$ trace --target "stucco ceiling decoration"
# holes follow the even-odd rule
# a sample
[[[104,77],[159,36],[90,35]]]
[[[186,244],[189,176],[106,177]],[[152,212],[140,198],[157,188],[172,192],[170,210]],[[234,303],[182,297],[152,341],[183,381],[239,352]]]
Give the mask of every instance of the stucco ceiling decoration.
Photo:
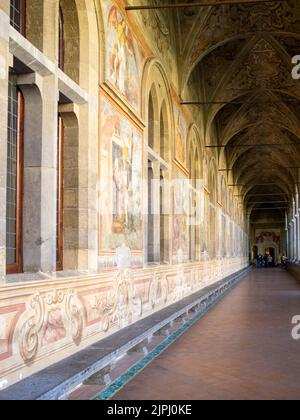
[[[238,185],[236,193],[242,196],[257,192],[268,194],[264,200],[272,202],[272,191],[294,193],[298,185],[300,160],[300,83],[292,79],[291,72],[292,68],[291,57],[300,53],[300,9],[298,0],[288,0],[284,2],[275,1],[270,4],[221,6],[204,11],[184,12],[176,11],[183,26],[187,32],[186,22],[190,30],[181,42],[182,47],[181,56],[181,93],[184,101],[188,101],[186,86],[193,80],[197,80],[195,74],[202,74],[203,85],[199,87],[198,100],[205,102],[221,102],[217,104],[208,104],[199,108],[205,115],[207,138],[211,145],[215,145],[216,141],[211,139],[212,128],[217,127],[219,146],[227,146],[213,149],[231,169],[228,173],[228,178],[233,185]],[[285,213],[279,210],[280,217]],[[270,146],[257,146],[261,144]],[[271,185],[259,185],[263,183]]]

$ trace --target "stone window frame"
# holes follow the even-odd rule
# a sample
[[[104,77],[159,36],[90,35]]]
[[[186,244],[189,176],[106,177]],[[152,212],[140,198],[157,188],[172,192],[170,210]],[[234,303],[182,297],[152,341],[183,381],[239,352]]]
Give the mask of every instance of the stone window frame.
[[[16,124],[16,146],[17,150],[16,161],[16,192],[15,190],[16,198],[16,224],[15,228],[16,240],[16,255],[15,262],[10,264],[6,262],[6,270],[7,274],[14,274],[21,273],[23,268],[23,237],[22,233],[23,227],[23,188],[24,166],[24,125],[25,115],[24,96],[16,84],[17,113],[12,117],[17,119]],[[8,122],[8,132],[7,145],[10,138],[10,125]],[[8,212],[6,212],[6,221],[8,224]],[[10,107],[10,100],[13,100],[9,97],[8,109]],[[14,74],[10,74],[10,78],[12,78]],[[8,195],[8,183],[6,189]],[[8,235],[8,231],[6,228],[6,235]],[[7,169],[7,175],[8,173],[8,167]]]

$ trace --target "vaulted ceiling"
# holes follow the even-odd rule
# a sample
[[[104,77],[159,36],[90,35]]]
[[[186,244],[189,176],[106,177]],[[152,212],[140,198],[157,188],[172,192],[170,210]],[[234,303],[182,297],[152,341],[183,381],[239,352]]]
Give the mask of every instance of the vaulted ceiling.
[[[191,80],[202,80],[198,95],[198,100],[207,104],[198,105],[198,109],[205,113],[206,130],[208,134],[212,126],[216,127],[218,135],[217,141],[207,137],[207,142],[213,142],[212,146],[220,146],[212,150],[217,150],[220,161],[225,162],[232,181],[237,186],[237,191],[244,197],[250,210],[255,209],[252,214],[256,219],[259,207],[262,214],[282,219],[298,184],[300,163],[300,81],[293,80],[291,57],[300,54],[300,0],[285,0],[253,5],[240,4],[212,7],[177,9],[173,14],[176,24],[180,29],[178,37],[180,86],[183,99],[188,101],[185,88]],[[264,210],[271,207],[272,211]]]

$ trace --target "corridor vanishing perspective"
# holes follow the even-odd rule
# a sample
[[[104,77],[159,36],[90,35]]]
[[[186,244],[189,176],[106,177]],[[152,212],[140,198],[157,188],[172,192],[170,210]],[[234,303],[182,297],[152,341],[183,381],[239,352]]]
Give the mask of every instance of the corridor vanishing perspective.
[[[295,313],[299,313],[299,303],[300,285],[288,274],[280,269],[250,273],[245,280],[220,303],[192,327],[172,346],[113,398],[128,400],[159,400],[162,394],[166,400],[197,399],[217,399],[226,400],[237,399],[244,400],[271,399],[275,400],[290,399],[300,400],[300,381],[299,342],[293,340],[291,333],[292,328],[291,321]],[[278,308],[275,313],[274,308]]]
[[[9,399],[236,399],[300,399],[297,354],[300,336],[291,329],[300,322],[299,289],[296,278],[300,278],[300,218],[299,214],[300,156],[300,0],[43,0],[0,0],[0,344],[0,400]]]

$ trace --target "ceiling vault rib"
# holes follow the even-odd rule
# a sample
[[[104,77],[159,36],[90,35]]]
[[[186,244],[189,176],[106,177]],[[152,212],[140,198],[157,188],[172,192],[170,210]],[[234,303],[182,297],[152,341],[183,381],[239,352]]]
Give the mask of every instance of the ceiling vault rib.
[[[288,196],[288,193],[265,193],[267,194],[262,193],[260,194],[255,194],[247,195],[247,197],[252,197],[267,196],[281,195]]]
[[[259,101],[185,101],[181,102],[181,105],[185,105],[186,106],[190,105],[199,106],[223,105],[229,104],[236,105],[242,105],[246,104],[253,105],[269,105],[267,104],[273,105],[282,103],[293,104],[299,104],[300,100],[296,99],[283,99],[281,100]]]
[[[146,5],[126,6],[125,9],[127,11],[148,10],[163,9],[183,9],[190,8],[213,7],[227,6],[238,5],[252,5],[263,4],[274,3],[274,0],[227,0],[229,1],[211,2],[202,2],[190,3],[192,2],[184,3],[179,3],[175,4],[169,3],[157,5]],[[276,2],[281,3],[287,2],[287,0],[275,0]]]
[[[263,183],[261,184],[253,184],[253,187],[260,186],[265,186],[278,185],[278,183]],[[236,184],[228,185],[228,187],[243,187],[248,186],[252,183],[247,183],[249,184]],[[296,185],[300,184],[300,181],[299,183],[295,183],[294,185]]]
[[[255,144],[235,145],[207,145],[204,147],[209,148],[239,148],[258,147],[278,147],[283,146],[288,147],[286,146],[298,147],[300,146],[300,142],[299,144],[287,143],[289,144],[279,143],[260,143],[262,144],[257,143],[259,144]]]
[[[280,167],[265,167],[263,168],[269,170],[286,169],[300,169],[300,167],[286,167],[282,166],[279,164]],[[233,171],[233,169],[219,169],[220,173],[221,172]]]
[[[253,211],[264,211],[269,210],[267,211],[272,210],[270,211],[277,210],[287,210],[291,207],[272,207],[268,208],[254,208],[250,210]]]
[[[263,202],[259,201],[257,202],[250,202],[246,203],[249,205],[264,204],[279,204],[279,203],[283,204],[283,203],[287,204],[286,201],[261,201]]]

